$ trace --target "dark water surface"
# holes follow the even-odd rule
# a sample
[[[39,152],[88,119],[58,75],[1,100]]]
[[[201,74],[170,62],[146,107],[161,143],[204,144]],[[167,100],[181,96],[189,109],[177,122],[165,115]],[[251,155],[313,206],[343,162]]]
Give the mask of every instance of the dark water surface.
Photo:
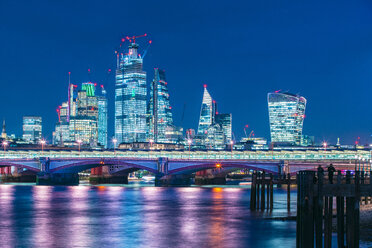
[[[286,194],[284,190],[276,190],[274,197],[275,209],[271,214],[267,212],[252,213],[249,209],[249,202],[250,192],[249,188],[235,187],[195,187],[175,188],[141,187],[137,185],[123,186],[76,186],[64,187],[40,186],[0,185],[0,247],[185,247],[295,247],[295,237],[296,223],[292,221],[269,220],[262,217],[275,216],[287,216],[286,205]],[[295,210],[294,203],[291,208]]]

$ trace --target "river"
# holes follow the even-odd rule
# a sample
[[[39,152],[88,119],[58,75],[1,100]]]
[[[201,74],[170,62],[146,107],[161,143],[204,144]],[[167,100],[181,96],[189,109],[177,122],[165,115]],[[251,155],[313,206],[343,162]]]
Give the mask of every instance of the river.
[[[235,247],[295,247],[296,225],[295,221],[284,221],[274,219],[278,217],[288,216],[286,208],[286,191],[281,189],[275,189],[274,196],[274,209],[271,213],[266,211],[262,212],[258,211],[254,213],[249,210],[250,189],[246,186],[161,188],[149,186],[145,184],[132,183],[128,185],[114,186],[92,186],[88,185],[74,186],[45,186],[0,184],[0,247],[161,247]],[[295,194],[293,194],[291,208],[295,210]]]

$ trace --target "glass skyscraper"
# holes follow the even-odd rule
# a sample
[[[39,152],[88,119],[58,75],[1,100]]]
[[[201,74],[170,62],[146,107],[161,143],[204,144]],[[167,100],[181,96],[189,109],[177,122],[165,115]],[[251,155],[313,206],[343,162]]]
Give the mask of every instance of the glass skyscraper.
[[[146,74],[143,70],[143,60],[139,54],[137,53],[138,45],[133,42],[129,47],[128,53],[120,56],[116,72],[115,106],[115,136],[117,140],[117,144],[123,143],[142,142],[146,142],[147,127],[146,123],[147,101],[147,95]]]
[[[270,126],[271,142],[276,143],[280,143],[296,145],[301,145],[303,122],[305,117],[306,99],[302,96],[286,93],[275,92],[273,93],[268,93],[268,105]]]
[[[23,139],[28,142],[33,143],[37,143],[42,137],[42,119],[41,117],[33,116],[24,116],[23,119]]]
[[[100,96],[97,96],[98,100],[98,143],[102,145],[103,145],[106,149],[108,144],[107,139],[107,134],[108,108],[106,95],[106,91],[103,86],[102,84],[101,86],[102,90]]]
[[[225,143],[228,144],[232,139],[232,114],[229,114],[219,113],[215,115],[215,122],[218,124],[220,124],[222,129],[225,136]]]
[[[212,125],[214,118],[214,106],[212,98],[207,89],[206,85],[204,85],[204,90],[202,103],[198,128],[197,133],[200,136],[205,136],[210,125]]]
[[[165,71],[157,68],[155,68],[154,73],[154,79],[151,84],[150,91],[149,114],[149,133],[148,138],[152,140],[156,143],[173,143],[176,141],[168,136],[170,136],[165,134],[170,133],[174,130],[173,123],[172,112],[170,104],[169,95],[165,74]]]

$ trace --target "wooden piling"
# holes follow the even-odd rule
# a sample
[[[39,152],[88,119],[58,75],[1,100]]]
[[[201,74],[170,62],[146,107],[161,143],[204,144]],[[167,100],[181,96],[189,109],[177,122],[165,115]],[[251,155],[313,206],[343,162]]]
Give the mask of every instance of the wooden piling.
[[[273,175],[274,174],[270,173],[270,210],[273,210]]]
[[[252,174],[251,191],[250,208],[253,212],[256,208],[256,186],[257,176],[256,172],[253,172]]]
[[[313,210],[314,194],[313,190],[314,188],[314,172],[308,171],[301,171],[297,174],[298,190],[297,215],[296,238],[296,246],[299,248],[314,248],[314,214]]]
[[[290,212],[290,190],[291,178],[290,173],[288,173],[287,178],[287,211]]]
[[[262,172],[261,183],[261,210],[263,211],[265,208],[265,171]]]
[[[260,184],[259,182],[260,178],[260,174],[261,173],[257,172],[257,176],[256,191],[256,209],[259,209],[260,207]]]
[[[266,182],[266,208],[269,209],[270,207],[270,187],[271,177],[269,177],[269,178]]]
[[[338,248],[344,248],[344,197],[340,196],[337,196],[336,199],[337,220],[337,238]],[[338,171],[337,178],[337,185],[341,185],[341,175],[342,177],[341,171]]]
[[[322,170],[318,169],[317,174],[317,184],[318,182],[317,189],[317,193],[315,209],[315,229],[316,247],[323,247],[323,185],[324,175]]]

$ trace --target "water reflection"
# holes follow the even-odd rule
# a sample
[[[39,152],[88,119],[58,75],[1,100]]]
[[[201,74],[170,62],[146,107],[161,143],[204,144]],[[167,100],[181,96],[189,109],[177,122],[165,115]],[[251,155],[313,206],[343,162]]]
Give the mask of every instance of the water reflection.
[[[201,188],[197,187],[175,188],[101,186],[97,187],[87,186],[64,187],[0,185],[0,206],[2,213],[0,220],[0,247],[182,247],[295,247],[295,222],[280,222],[269,220],[263,220],[260,213],[252,215],[249,209],[249,189],[218,187]],[[275,197],[275,202],[280,203],[287,196],[279,192]],[[284,204],[284,210],[280,209],[273,211],[272,216],[280,215],[286,210]]]

